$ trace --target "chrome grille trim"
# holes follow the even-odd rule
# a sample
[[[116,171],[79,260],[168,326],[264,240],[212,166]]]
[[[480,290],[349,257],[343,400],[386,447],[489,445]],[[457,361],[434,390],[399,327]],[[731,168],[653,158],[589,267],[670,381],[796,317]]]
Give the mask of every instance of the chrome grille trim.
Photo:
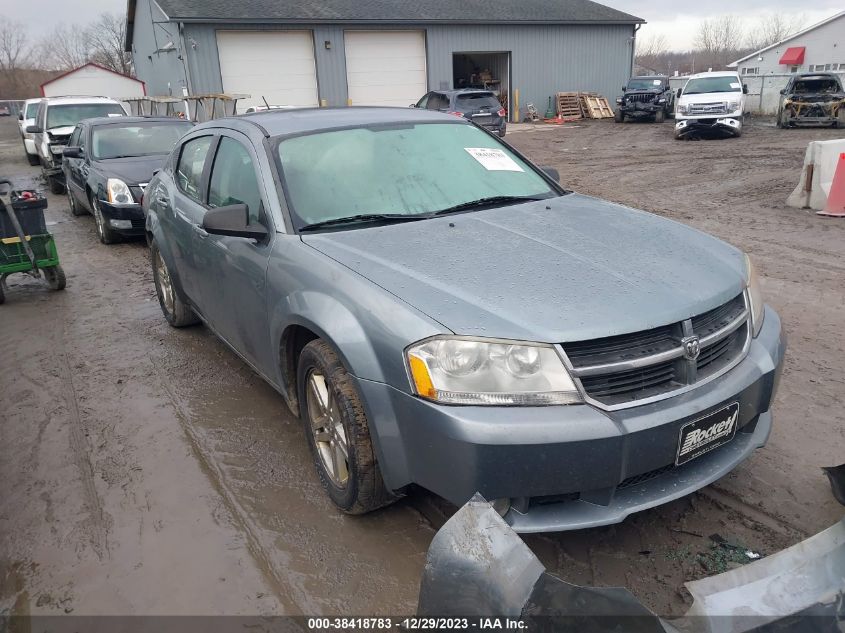
[[[609,404],[592,397],[584,387],[581,378],[611,374],[625,371],[651,368],[683,357],[683,348],[679,341],[678,347],[667,351],[626,361],[576,367],[571,362],[564,349],[564,343],[555,346],[585,402],[604,410],[611,411],[629,408],[656,402],[685,393],[704,385],[720,377],[735,367],[746,357],[752,341],[752,326],[747,291],[742,291],[744,310],[728,324],[716,331],[700,338],[701,356],[705,356],[708,350],[712,348],[744,326],[746,327],[742,349],[733,360],[715,372],[699,379],[697,367],[692,369],[692,382],[669,389],[661,393],[648,397],[615,404]],[[696,317],[684,320],[681,324],[684,337],[692,333],[692,322]]]

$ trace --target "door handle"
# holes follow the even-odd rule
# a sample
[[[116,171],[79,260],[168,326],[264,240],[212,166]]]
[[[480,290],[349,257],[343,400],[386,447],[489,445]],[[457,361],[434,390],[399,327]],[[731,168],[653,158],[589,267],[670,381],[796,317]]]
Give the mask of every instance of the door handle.
[[[164,206],[168,206],[169,204],[169,199],[165,196],[161,194],[157,194],[154,198],[154,202],[157,204]]]
[[[204,238],[208,237],[208,233],[201,225],[197,224],[192,224],[193,228],[200,238],[204,239]]]

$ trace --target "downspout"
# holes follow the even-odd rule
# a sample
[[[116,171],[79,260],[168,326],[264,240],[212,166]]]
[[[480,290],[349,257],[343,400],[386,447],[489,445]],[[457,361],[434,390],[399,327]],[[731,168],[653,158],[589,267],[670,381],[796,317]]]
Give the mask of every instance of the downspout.
[[[178,26],[182,63],[185,76],[186,87],[188,94],[193,94],[192,84],[189,71],[188,72],[187,55],[187,50],[185,46],[184,29],[184,23],[179,21]]]
[[[635,49],[636,45],[637,33],[641,27],[641,24],[635,24],[633,31],[633,35],[631,39],[631,50],[630,67],[630,71],[629,78],[634,76],[635,68]]]

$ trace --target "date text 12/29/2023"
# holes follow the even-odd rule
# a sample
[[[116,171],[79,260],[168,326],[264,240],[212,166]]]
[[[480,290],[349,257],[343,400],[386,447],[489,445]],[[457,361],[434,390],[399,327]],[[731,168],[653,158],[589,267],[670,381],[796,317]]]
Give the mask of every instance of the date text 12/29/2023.
[[[457,617],[427,617],[316,617],[307,619],[308,630],[321,631],[341,630],[346,631],[387,631],[395,628],[399,630],[486,630],[490,631],[503,630],[524,630],[528,628],[526,622],[513,618],[491,617],[475,617],[471,618]]]

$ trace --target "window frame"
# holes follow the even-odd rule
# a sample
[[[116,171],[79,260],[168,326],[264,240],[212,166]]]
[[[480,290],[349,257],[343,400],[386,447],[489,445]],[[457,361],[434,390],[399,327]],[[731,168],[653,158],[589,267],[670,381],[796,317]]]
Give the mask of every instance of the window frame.
[[[202,206],[207,208],[208,180],[210,169],[210,164],[209,157],[216,154],[216,149],[219,142],[219,136],[210,130],[203,130],[204,134],[200,134],[187,139],[181,144],[173,166],[173,179],[178,191],[187,197],[192,201]],[[209,147],[204,160],[203,167],[198,184],[198,191],[200,195],[200,199],[195,198],[181,186],[178,173],[181,160],[187,145],[197,140],[206,138],[210,139]]]
[[[203,190],[205,201],[202,205],[208,210],[219,208],[210,205],[208,201],[210,192],[211,180],[215,164],[223,138],[227,138],[245,149],[252,162],[252,167],[259,196],[259,207],[256,217],[257,221],[262,224],[272,232],[272,223],[268,218],[267,203],[260,171],[257,169],[258,158],[255,152],[251,150],[253,144],[244,142],[233,135],[224,133],[229,130],[221,130],[215,136],[215,141],[209,151],[204,168],[204,179]]]

